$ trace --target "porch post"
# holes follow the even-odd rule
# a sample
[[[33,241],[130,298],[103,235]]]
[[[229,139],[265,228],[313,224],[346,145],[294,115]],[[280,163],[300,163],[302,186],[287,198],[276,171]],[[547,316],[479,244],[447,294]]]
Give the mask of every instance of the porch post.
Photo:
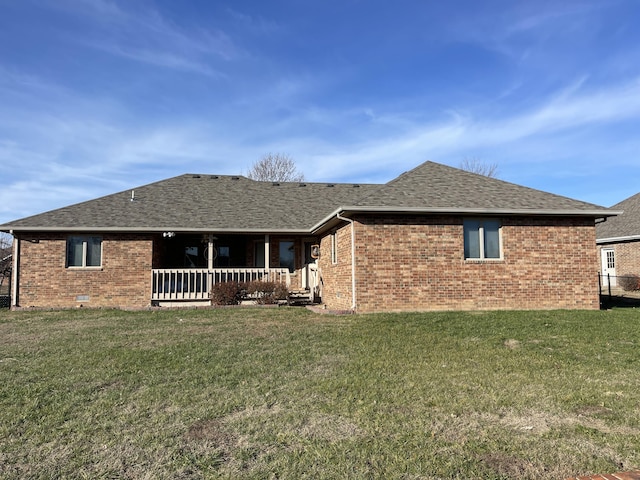
[[[212,234],[208,234],[208,269],[211,270],[213,269],[214,261],[214,245],[213,238],[214,238]]]
[[[269,234],[265,234],[264,245],[265,250],[264,254],[265,262],[265,268],[268,269],[270,268],[270,239]]]

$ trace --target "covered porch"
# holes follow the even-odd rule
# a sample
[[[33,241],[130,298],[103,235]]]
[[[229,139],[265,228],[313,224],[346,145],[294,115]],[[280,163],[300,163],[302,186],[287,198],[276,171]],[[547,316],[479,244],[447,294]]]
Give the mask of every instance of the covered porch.
[[[165,232],[154,240],[151,298],[152,306],[210,305],[211,288],[217,283],[267,281],[285,284],[291,295],[300,300],[311,302],[319,301],[321,294],[314,248],[315,238],[279,235],[198,234],[174,232]]]

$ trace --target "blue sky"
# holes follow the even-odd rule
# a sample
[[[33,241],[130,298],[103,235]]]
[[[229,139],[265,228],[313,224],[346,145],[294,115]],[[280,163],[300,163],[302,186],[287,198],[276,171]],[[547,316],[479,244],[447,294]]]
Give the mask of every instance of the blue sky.
[[[498,178],[609,207],[640,190],[640,3],[636,0],[577,1],[456,0],[446,1],[340,1],[86,0],[0,0],[0,223],[184,173],[244,174],[264,153],[288,153],[310,181],[385,182],[427,160],[458,166],[465,158],[498,165]]]

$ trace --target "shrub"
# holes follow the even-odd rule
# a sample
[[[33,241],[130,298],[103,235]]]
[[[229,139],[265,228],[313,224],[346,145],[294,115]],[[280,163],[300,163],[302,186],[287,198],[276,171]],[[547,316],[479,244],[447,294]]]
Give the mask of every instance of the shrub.
[[[625,291],[631,291],[640,290],[640,276],[633,274],[621,276],[618,278],[618,282],[621,288]]]
[[[239,304],[246,290],[246,284],[239,282],[221,282],[213,285],[211,291],[211,299],[213,304],[218,305],[235,305]]]
[[[289,296],[289,289],[285,283],[276,283],[274,290],[274,298],[278,300],[286,300]]]
[[[276,301],[286,299],[288,295],[288,289],[285,284],[277,282],[271,282],[256,281],[248,283],[247,287],[247,294],[251,296],[259,304],[273,304],[278,302]]]

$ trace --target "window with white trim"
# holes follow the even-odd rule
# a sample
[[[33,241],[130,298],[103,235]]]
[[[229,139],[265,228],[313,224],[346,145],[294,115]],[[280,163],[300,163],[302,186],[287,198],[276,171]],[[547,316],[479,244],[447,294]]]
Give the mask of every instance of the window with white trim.
[[[615,254],[614,250],[607,250],[606,253],[606,260],[607,268],[610,269],[614,269],[615,267]]]
[[[464,255],[465,259],[501,259],[501,247],[500,236],[501,222],[496,219],[466,219],[463,221],[464,233]]]
[[[72,236],[67,238],[67,252],[66,263],[67,267],[100,267],[102,264],[102,237],[94,236]]]

